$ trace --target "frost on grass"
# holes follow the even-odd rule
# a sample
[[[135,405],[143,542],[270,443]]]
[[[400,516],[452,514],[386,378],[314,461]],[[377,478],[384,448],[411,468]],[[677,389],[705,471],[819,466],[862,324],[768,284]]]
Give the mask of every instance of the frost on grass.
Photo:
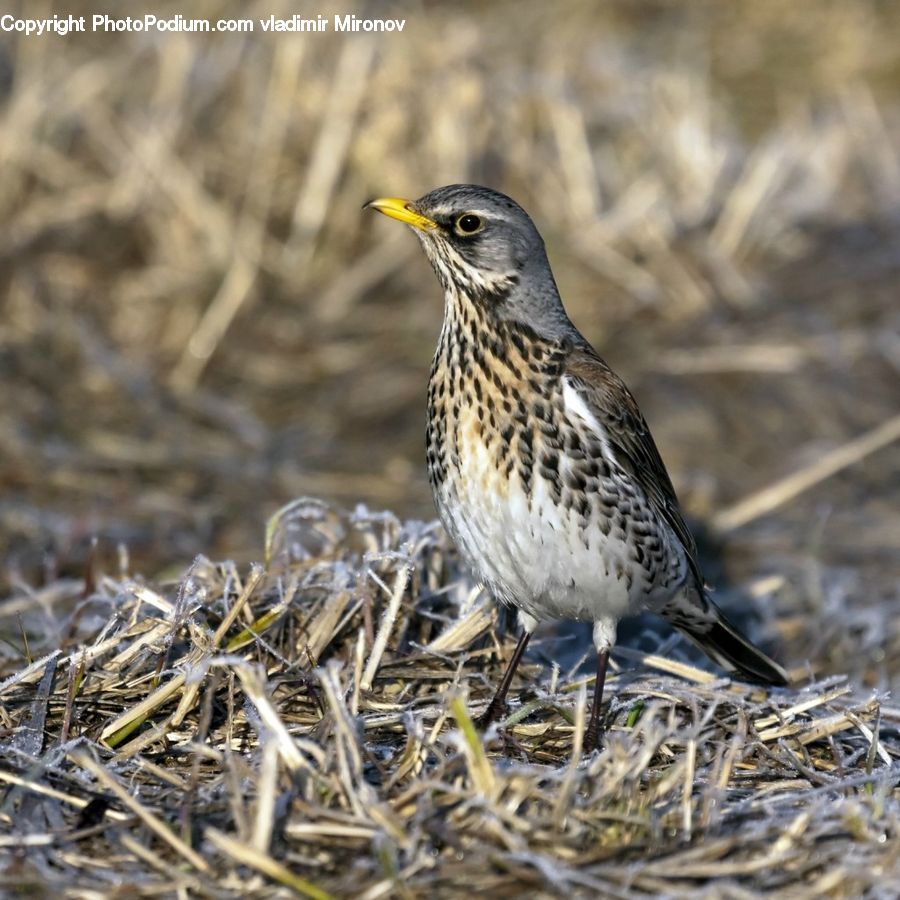
[[[718,896],[791,889],[793,896],[851,895],[880,890],[897,875],[900,755],[897,711],[839,678],[817,683],[798,672],[795,687],[766,693],[662,657],[623,652],[611,683],[606,751],[583,759],[580,750],[590,679],[530,660],[520,670],[505,725],[483,736],[472,722],[488,700],[511,646],[490,603],[467,580],[439,527],[358,509],[348,514],[306,499],[281,509],[266,531],[264,564],[244,570],[198,557],[176,584],[149,584],[136,575],[97,578],[86,596],[81,583],[63,582],[8,598],[5,605],[0,686],[3,882],[85,896],[129,884],[145,894],[179,890],[200,896],[256,896],[279,890],[309,896],[451,895],[462,890],[553,895],[598,894],[620,897],[687,894],[713,884]]]

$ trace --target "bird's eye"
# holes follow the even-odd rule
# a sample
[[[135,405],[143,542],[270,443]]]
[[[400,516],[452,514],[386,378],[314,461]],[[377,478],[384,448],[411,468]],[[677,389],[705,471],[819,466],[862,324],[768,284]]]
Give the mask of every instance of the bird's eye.
[[[484,223],[480,216],[473,213],[467,213],[460,216],[456,221],[456,228],[458,232],[464,235],[472,235],[480,231],[484,228]]]

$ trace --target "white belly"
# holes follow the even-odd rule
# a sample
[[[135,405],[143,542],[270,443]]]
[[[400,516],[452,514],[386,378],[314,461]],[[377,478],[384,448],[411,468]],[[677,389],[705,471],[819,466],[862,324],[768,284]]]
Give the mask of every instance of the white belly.
[[[602,616],[617,619],[640,608],[649,591],[642,568],[631,558],[622,530],[610,527],[608,536],[597,526],[586,526],[578,513],[555,502],[547,482],[538,477],[528,498],[515,471],[508,478],[498,473],[496,463],[486,448],[477,443],[464,449],[470,454],[465,465],[469,478],[450,478],[439,489],[436,498],[443,522],[469,564],[498,600],[524,610],[538,620],[558,618],[592,621]]]

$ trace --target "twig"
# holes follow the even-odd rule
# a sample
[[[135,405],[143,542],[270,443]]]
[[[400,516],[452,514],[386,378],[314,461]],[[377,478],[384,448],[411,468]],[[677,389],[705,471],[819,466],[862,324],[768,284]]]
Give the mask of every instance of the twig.
[[[813,464],[780,480],[753,494],[717,514],[712,520],[712,528],[717,534],[725,535],[776,509],[822,481],[900,439],[900,414],[878,426],[828,453]]]

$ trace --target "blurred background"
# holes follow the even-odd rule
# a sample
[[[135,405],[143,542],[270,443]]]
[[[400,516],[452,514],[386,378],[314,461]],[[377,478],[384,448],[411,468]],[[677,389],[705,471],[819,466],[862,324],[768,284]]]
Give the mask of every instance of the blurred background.
[[[889,2],[573,2],[550,9],[544,2],[315,4],[156,3],[156,15],[255,18],[340,12],[408,20],[402,34],[89,34],[0,39],[0,596],[83,571],[93,537],[101,566],[114,570],[126,546],[131,568],[152,578],[197,556],[260,559],[265,521],[282,504],[302,494],[424,518],[434,516],[423,466],[424,389],[442,314],[439,287],[411,234],[359,207],[375,195],[418,196],[443,183],[474,180],[510,193],[531,213],[544,236],[570,316],[637,394],[687,511],[703,534],[710,579],[757,594],[792,661],[810,659],[818,672],[852,670],[872,686],[900,685],[900,445],[883,437],[856,453],[854,465],[763,512],[729,517],[736,504],[891,422],[900,414],[900,4]],[[102,6],[27,4],[9,10],[17,15],[92,14]]]

